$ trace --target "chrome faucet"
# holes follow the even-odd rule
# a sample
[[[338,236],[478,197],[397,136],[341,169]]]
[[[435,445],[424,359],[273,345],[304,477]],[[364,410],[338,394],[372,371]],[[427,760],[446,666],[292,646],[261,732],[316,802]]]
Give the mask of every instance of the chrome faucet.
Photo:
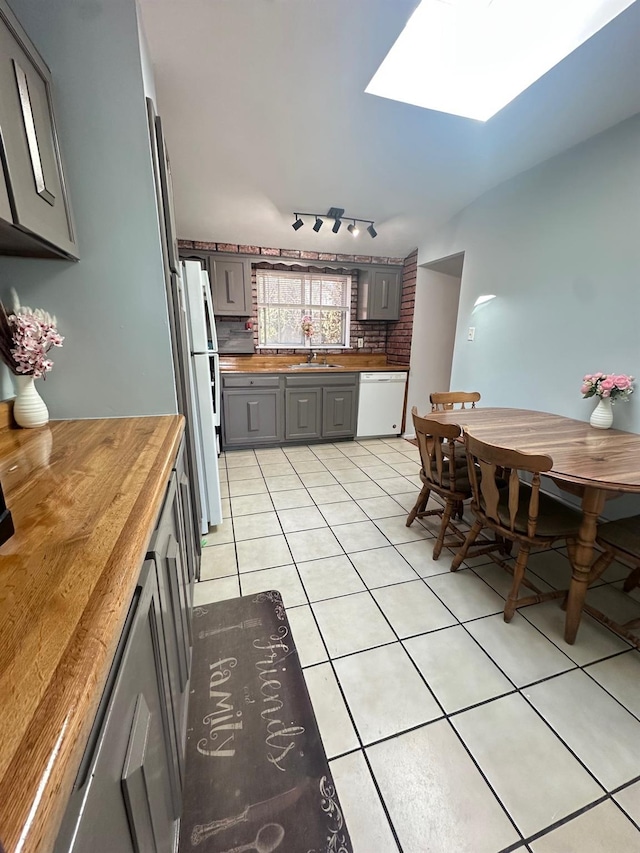
[[[316,359],[316,354],[313,349],[310,349],[308,354],[307,357],[307,363],[309,364]]]

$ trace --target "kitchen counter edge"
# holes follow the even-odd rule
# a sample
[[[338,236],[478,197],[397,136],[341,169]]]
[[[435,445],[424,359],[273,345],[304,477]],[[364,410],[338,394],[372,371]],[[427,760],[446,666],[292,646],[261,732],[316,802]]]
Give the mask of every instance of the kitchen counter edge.
[[[44,853],[53,847],[124,625],[153,529],[159,515],[184,428],[184,418],[178,414],[165,416],[53,422],[41,430],[0,429],[0,478],[17,533],[0,548],[0,694],[4,696],[0,719],[0,848],[6,853]]]

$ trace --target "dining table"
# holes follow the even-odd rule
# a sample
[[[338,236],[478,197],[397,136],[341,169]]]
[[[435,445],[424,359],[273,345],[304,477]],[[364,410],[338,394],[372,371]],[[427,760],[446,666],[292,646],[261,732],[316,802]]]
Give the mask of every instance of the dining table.
[[[552,469],[544,474],[552,478],[561,489],[581,498],[582,519],[572,562],[572,574],[567,597],[564,640],[571,645],[575,642],[587,591],[593,559],[598,520],[608,499],[627,493],[640,493],[640,435],[616,429],[596,429],[588,423],[556,414],[512,408],[487,407],[433,412],[424,416],[449,424],[456,424],[482,441],[527,453],[544,454],[553,458]]]

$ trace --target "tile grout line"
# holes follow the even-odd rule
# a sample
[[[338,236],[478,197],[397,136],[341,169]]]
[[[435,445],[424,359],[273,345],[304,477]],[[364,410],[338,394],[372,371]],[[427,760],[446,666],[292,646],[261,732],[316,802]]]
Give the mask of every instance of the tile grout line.
[[[587,667],[594,665],[595,663],[613,658],[632,650],[631,647],[627,650],[624,649],[600,659],[583,664],[579,664],[574,661],[548,637],[544,633],[544,632],[527,619],[527,623],[534,627],[547,641],[551,642],[553,646],[565,656],[571,665],[570,668],[562,673],[556,673],[534,682],[532,682],[519,688],[514,685],[514,690],[501,695],[497,697],[493,697],[475,705],[456,711],[451,714],[447,714],[442,707],[439,701],[433,692],[422,674],[417,667],[410,654],[404,645],[404,641],[413,638],[411,637],[407,637],[402,640],[397,633],[391,624],[372,593],[372,589],[367,584],[364,584],[365,589],[360,592],[368,592],[371,597],[382,614],[383,617],[389,626],[396,639],[396,640],[391,643],[387,643],[350,653],[346,655],[335,658],[332,658],[326,645],[325,639],[318,622],[312,605],[321,601],[332,600],[339,597],[345,597],[351,595],[358,594],[360,593],[349,593],[344,596],[337,596],[326,599],[319,599],[318,601],[311,602],[301,577],[296,561],[294,559],[293,563],[307,600],[307,605],[296,605],[299,606],[309,606],[312,615],[322,643],[328,656],[328,660],[311,664],[307,668],[317,666],[321,663],[329,663],[337,683],[350,719],[359,742],[361,744],[360,749],[363,753],[370,772],[385,812],[389,821],[391,827],[394,832],[394,838],[396,835],[390,816],[387,809],[376,779],[367,757],[364,746],[361,739],[354,719],[352,715],[334,665],[333,661],[371,650],[371,648],[379,648],[385,645],[392,645],[396,642],[398,642],[411,661],[425,685],[430,692],[437,704],[443,711],[443,716],[427,722],[426,723],[422,723],[410,729],[398,732],[388,737],[367,745],[368,748],[382,742],[396,738],[401,736],[409,731],[413,731],[438,720],[446,719],[449,720],[449,717],[458,715],[481,705],[487,704],[490,702],[508,695],[513,695],[514,692],[521,693],[525,689],[533,685],[556,678],[563,674],[579,669],[585,672]],[[605,792],[604,796],[593,803],[586,806],[582,809],[570,815],[558,822],[542,830],[525,841],[525,845],[530,840],[546,834],[564,823],[568,822],[576,817],[577,815],[587,811],[609,798],[613,798],[612,792],[608,792],[604,787],[588,769],[580,759],[558,734],[540,712],[524,697],[523,697],[528,704],[551,731],[555,736],[587,772]],[[481,650],[487,657],[507,679],[512,684],[514,683],[510,678],[498,664],[493,659],[470,632],[465,628],[466,622],[477,621],[479,621],[479,619],[490,618],[490,616],[496,614],[489,614],[475,619],[462,622],[452,613],[453,618],[464,628],[467,635],[471,637]],[[428,586],[426,579],[419,575],[415,569],[406,560],[402,554],[397,550],[397,546],[388,539],[388,538],[375,522],[380,519],[372,519],[367,517],[389,542],[389,543],[404,560],[408,565],[416,574],[416,579],[422,580],[430,590],[441,602],[446,609],[449,610],[447,606],[437,594],[437,593]],[[473,757],[455,728],[452,726],[463,746],[476,766],[482,777],[504,810],[507,816],[518,832],[519,832],[514,822],[488,782],[482,771]],[[632,712],[619,700],[593,678],[590,673],[586,672],[590,679],[608,695],[612,698],[625,710],[635,718],[636,715]],[[471,569],[472,573],[486,584],[492,591],[496,592],[496,591],[476,570],[479,566],[467,567]],[[506,851],[516,849],[522,846],[522,840],[524,840],[520,832],[521,841],[516,842],[504,850]],[[633,784],[634,784],[634,780],[632,780],[623,784],[613,791],[623,790]],[[361,581],[364,582],[356,567],[351,560],[349,554],[346,554],[347,558]],[[373,589],[383,589],[389,586],[401,585],[402,583],[413,582],[413,581],[403,581],[396,584],[388,584],[382,587],[374,587]],[[331,760],[334,760],[357,751],[359,750],[355,749],[338,756],[334,756]],[[327,523],[327,526],[335,536],[333,529],[334,526],[343,526],[341,525],[331,525]],[[414,636],[423,636],[434,632],[430,631],[428,632],[423,632]],[[349,500],[356,502],[358,499],[349,494]],[[314,505],[319,508],[321,505],[317,504],[311,493],[310,498],[314,501]],[[623,808],[614,800],[616,802],[616,806],[627,816]],[[394,496],[387,493],[387,496],[393,500]],[[318,457],[319,461],[326,466],[323,460]],[[338,541],[343,551],[345,551],[339,539]],[[633,824],[637,829],[637,824],[630,818]],[[278,515],[281,528],[284,535],[284,531]],[[376,481],[369,477],[369,479],[377,485]],[[308,490],[305,484],[303,484],[304,490]],[[436,629],[434,630],[446,630],[446,628]],[[395,516],[387,516],[384,518],[391,518]],[[446,574],[446,571],[444,571],[438,574]],[[362,471],[367,477],[370,475],[366,475],[366,471]],[[365,548],[363,550],[371,550],[373,549]],[[240,575],[239,566],[238,567],[238,575]],[[431,534],[428,538],[434,538]],[[333,472],[329,472],[332,476],[333,476]],[[271,496],[271,491],[267,493]],[[499,597],[504,599],[504,595]],[[358,522],[349,522],[353,524]],[[398,543],[402,545],[407,543]],[[380,546],[384,548],[388,546]],[[614,583],[613,581],[606,583]],[[454,626],[446,626],[450,628]],[[298,532],[305,532],[303,531],[295,531]],[[351,552],[354,553],[361,553],[359,552]],[[235,534],[234,536],[234,543],[235,541]],[[546,583],[542,577],[541,579]]]

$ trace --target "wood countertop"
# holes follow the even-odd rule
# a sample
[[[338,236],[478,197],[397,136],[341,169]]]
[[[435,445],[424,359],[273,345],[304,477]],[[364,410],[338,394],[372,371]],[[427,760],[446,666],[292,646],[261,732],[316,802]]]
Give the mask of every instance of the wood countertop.
[[[48,853],[52,849],[118,643],[153,528],[156,523],[184,427],[182,416],[174,416],[53,422],[39,430],[0,429],[0,479],[16,532],[0,549],[0,841],[7,853]],[[0,427],[6,426],[7,412],[0,412]]]
[[[220,356],[220,369],[222,373],[285,373],[298,374],[306,368],[291,368],[292,364],[304,363],[307,359],[303,353],[287,355],[263,356],[259,355],[237,356]],[[334,353],[326,355],[326,361],[330,364],[339,364],[340,367],[331,368],[327,367],[326,371],[331,373],[346,372],[384,372],[409,371],[409,365],[387,364],[387,359],[385,355],[344,355]],[[325,359],[324,351],[318,351],[316,363],[323,363]],[[308,372],[317,373],[324,372],[323,367],[311,367]]]

